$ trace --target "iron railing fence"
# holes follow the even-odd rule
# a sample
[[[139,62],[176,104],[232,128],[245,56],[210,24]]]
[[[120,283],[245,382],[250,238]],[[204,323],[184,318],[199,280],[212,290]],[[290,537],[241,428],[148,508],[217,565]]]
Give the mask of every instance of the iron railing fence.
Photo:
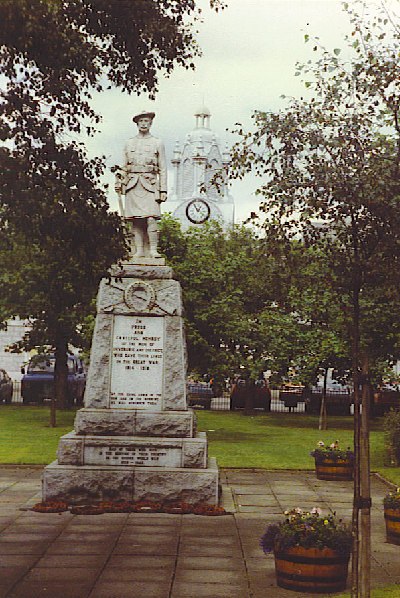
[[[14,379],[13,384],[13,388],[12,403],[22,403],[21,388],[21,381],[15,381]]]
[[[284,405],[288,395],[283,391],[274,388],[271,392],[271,399],[270,412],[279,413],[287,413],[291,412],[296,413],[317,413],[315,402],[313,409],[310,409],[310,404],[306,402],[304,395],[297,397],[297,404],[290,406]],[[353,409],[351,395],[344,394],[340,391],[330,391],[328,398],[328,411],[330,410],[329,405],[335,406],[339,405],[340,400],[345,403],[345,409],[341,412],[344,414],[353,414]],[[226,390],[221,396],[212,398],[210,408],[213,411],[230,411],[230,394]],[[21,393],[21,381],[13,381],[13,387],[12,404],[23,404]],[[313,398],[319,399],[319,392],[313,392]],[[262,413],[263,409],[255,409],[256,412]],[[290,402],[286,401],[289,405]]]
[[[280,390],[273,389],[271,392],[271,399],[270,412],[289,413],[289,412],[302,413],[306,412],[304,399],[298,402],[296,407],[286,407],[284,402],[280,398]],[[213,398],[211,402],[211,410],[218,411],[226,411],[230,410],[230,397],[229,393],[225,392],[221,397]],[[263,412],[263,409],[256,409],[255,412]]]

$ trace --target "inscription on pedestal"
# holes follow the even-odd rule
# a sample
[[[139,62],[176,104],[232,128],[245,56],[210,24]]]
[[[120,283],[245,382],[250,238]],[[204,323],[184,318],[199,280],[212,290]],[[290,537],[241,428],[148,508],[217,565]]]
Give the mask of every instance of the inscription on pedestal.
[[[140,466],[181,467],[181,451],[175,448],[144,446],[115,446],[111,445],[107,447],[87,447],[85,451],[85,464],[100,464],[112,466]]]
[[[116,408],[127,408],[155,410],[161,409],[163,384],[163,364],[164,324],[162,318],[149,316],[130,316],[116,315],[114,317],[111,371],[110,406]]]

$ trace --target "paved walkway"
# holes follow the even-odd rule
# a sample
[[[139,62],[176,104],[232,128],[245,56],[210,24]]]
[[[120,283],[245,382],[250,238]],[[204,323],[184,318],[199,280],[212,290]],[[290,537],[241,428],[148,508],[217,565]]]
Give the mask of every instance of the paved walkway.
[[[275,581],[273,556],[264,556],[259,546],[259,539],[268,521],[280,519],[284,510],[297,506],[306,509],[319,506],[326,511],[330,510],[347,519],[351,516],[352,483],[320,482],[312,472],[269,472],[262,470],[224,470],[221,474],[226,508],[237,511],[232,514],[219,517],[205,517],[190,515],[144,514],[106,514],[94,516],[74,516],[69,513],[55,514],[42,514],[20,509],[40,500],[40,469],[0,467],[0,598],[296,598],[311,598],[307,595],[277,588]],[[372,512],[373,539],[372,586],[400,583],[399,547],[386,543],[382,504],[387,488],[379,479],[372,478],[373,505]]]

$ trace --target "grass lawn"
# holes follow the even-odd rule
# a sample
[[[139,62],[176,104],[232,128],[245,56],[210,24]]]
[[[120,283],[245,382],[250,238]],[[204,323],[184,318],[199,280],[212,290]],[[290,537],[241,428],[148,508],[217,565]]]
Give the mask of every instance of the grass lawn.
[[[320,439],[329,444],[337,438],[344,449],[353,445],[352,417],[328,417],[328,431],[318,431],[318,417],[292,413],[272,413],[264,415],[246,416],[240,413],[197,411],[199,429],[207,432],[210,454],[217,457],[218,463],[221,467],[239,467],[277,469],[314,469],[314,460],[309,454]],[[371,449],[371,469],[380,473],[387,479],[400,486],[400,467],[384,467],[384,442],[381,419],[371,421],[370,445]]]
[[[75,410],[57,411],[57,427],[51,428],[49,424],[50,420],[50,407],[31,407],[15,405],[0,405],[0,463],[25,464],[47,464],[55,460],[59,437],[72,430],[75,416]]]
[[[371,598],[399,598],[400,594],[400,585],[392,585],[390,586],[386,586],[381,588],[371,589]],[[335,598],[350,598],[350,592],[345,594],[335,595]]]
[[[318,417],[303,414],[275,413],[245,416],[241,413],[202,411],[197,411],[199,430],[206,431],[209,439],[209,454],[217,458],[220,467],[282,469],[314,469],[314,461],[309,454],[319,440],[330,443],[337,438],[343,448],[353,445],[352,417],[328,417],[329,430],[321,433],[318,429]],[[72,431],[75,414],[74,410],[57,411],[57,428],[49,428],[49,408],[12,405],[0,405],[0,463],[29,464],[47,464],[55,459],[59,436]],[[384,467],[384,444],[381,419],[372,421],[371,440],[371,469],[380,473],[387,479],[400,486],[400,468]]]

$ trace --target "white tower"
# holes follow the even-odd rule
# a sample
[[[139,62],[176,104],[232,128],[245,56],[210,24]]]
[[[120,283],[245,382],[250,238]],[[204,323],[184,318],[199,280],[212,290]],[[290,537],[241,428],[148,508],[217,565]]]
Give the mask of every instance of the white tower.
[[[182,147],[177,140],[171,162],[174,168],[173,185],[172,192],[163,206],[163,211],[172,213],[175,218],[179,219],[184,230],[193,225],[200,225],[209,220],[217,220],[225,230],[232,227],[234,223],[234,201],[229,192],[225,172],[229,159],[229,152],[227,148],[221,153],[219,138],[210,130],[210,112],[205,106],[201,106],[195,113],[195,128],[187,135]],[[217,171],[220,175],[218,179],[218,188],[210,183]]]

